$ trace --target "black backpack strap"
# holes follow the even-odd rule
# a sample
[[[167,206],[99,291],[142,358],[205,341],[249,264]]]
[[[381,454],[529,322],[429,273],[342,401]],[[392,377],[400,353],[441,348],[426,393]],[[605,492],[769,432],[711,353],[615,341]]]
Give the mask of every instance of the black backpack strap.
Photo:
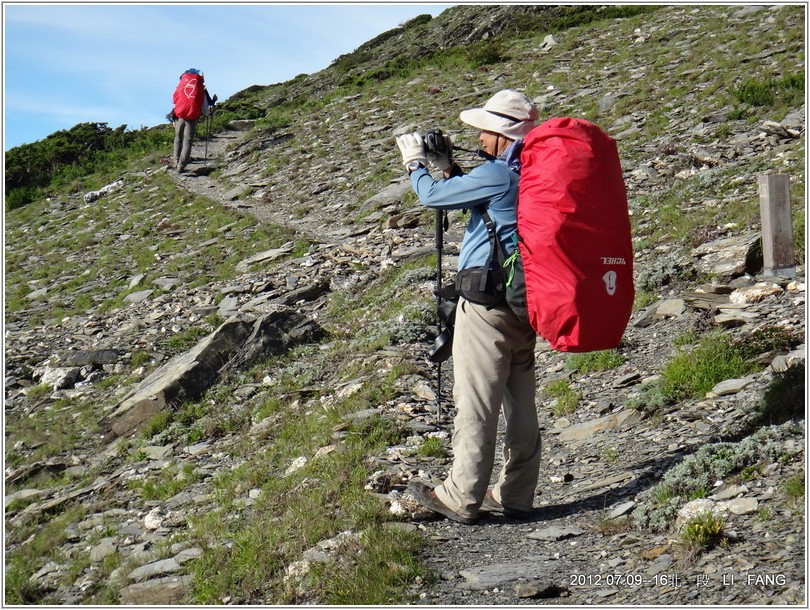
[[[500,267],[503,268],[505,257],[502,247],[497,236],[497,229],[495,224],[488,213],[486,206],[480,204],[477,208],[481,215],[488,233],[491,249],[486,265],[488,269],[491,265],[493,260],[496,256]]]

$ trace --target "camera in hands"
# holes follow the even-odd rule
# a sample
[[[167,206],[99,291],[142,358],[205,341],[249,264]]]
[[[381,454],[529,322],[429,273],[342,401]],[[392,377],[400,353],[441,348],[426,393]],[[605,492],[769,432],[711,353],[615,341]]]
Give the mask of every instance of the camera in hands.
[[[449,156],[453,148],[452,142],[449,137],[444,135],[441,129],[433,129],[428,131],[427,131],[423,137],[424,149],[426,154],[433,154],[443,156]]]

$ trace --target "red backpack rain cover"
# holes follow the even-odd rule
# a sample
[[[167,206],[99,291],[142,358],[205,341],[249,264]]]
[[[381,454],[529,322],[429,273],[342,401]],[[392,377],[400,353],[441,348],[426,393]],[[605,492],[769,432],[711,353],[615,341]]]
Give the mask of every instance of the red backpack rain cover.
[[[554,118],[536,127],[527,135],[521,157],[518,214],[519,247],[524,269],[529,320],[536,332],[547,341],[553,349],[566,352],[585,352],[617,348],[631,315],[634,298],[632,240],[626,193],[616,142],[594,124],[576,118]]]
[[[190,71],[181,74],[180,81],[173,94],[174,110],[176,116],[185,120],[196,120],[200,118],[205,97],[203,75]]]

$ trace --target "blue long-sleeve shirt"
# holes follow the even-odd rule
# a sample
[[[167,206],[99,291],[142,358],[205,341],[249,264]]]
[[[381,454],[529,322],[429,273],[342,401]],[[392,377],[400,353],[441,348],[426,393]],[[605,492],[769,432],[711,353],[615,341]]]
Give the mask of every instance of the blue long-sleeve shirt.
[[[434,180],[427,169],[419,168],[411,174],[412,186],[419,199],[426,207],[442,210],[471,209],[470,220],[466,229],[460,252],[458,270],[486,265],[491,248],[486,227],[477,206],[484,204],[496,227],[499,239],[507,257],[513,252],[515,247],[512,237],[517,227],[516,208],[519,174],[509,168],[503,157],[487,161],[467,173],[446,179]]]

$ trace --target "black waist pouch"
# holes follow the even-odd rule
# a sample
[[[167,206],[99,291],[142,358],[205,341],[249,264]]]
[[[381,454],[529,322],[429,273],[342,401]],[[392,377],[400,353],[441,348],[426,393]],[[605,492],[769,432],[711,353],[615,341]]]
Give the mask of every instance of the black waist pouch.
[[[455,286],[458,293],[470,302],[488,307],[494,307],[504,302],[505,296],[505,288],[501,269],[490,269],[483,267],[464,269],[457,273]]]

